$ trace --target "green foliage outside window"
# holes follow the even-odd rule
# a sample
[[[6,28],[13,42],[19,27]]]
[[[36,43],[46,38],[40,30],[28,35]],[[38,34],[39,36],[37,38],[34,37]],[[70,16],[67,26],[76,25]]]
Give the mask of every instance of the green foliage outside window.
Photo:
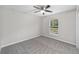
[[[51,26],[51,32],[56,33],[58,33],[58,19],[53,19],[55,20],[51,20],[50,26],[51,24],[50,28]]]

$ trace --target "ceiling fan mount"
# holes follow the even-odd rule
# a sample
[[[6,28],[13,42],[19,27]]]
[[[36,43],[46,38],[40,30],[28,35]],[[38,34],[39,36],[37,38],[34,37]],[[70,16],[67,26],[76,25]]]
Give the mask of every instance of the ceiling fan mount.
[[[54,11],[48,10],[51,6],[49,5],[36,5],[34,6],[33,7],[38,10],[33,13],[36,13],[41,12],[44,16],[46,11],[47,12],[52,13]]]

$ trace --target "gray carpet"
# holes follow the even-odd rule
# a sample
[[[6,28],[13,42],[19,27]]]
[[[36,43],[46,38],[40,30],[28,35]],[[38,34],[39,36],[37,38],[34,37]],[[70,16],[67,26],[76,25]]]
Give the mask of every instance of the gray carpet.
[[[48,38],[43,36],[39,36],[41,37],[33,38],[33,39],[22,42],[9,46],[2,48],[1,53],[2,54],[78,54],[79,52],[79,50],[73,45],[59,41],[58,41],[54,39]]]

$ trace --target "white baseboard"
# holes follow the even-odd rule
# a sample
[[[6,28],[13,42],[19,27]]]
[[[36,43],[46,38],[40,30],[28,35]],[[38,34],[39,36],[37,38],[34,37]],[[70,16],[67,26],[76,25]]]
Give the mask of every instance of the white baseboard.
[[[39,35],[35,35],[37,36],[30,37],[27,39],[28,38],[15,42],[4,45],[0,46],[0,48],[2,48],[8,46],[21,42],[32,39],[33,38],[41,36]],[[75,44],[68,42],[60,40],[59,41],[65,42],[70,44],[75,45]],[[53,37],[48,36],[44,35],[40,35],[42,36],[49,37],[49,38],[53,38]],[[53,39],[55,39],[58,40],[55,38]]]
[[[15,42],[4,45],[0,46],[0,48],[1,48],[12,45],[18,43],[28,40],[33,39],[31,38],[39,37],[41,35],[37,35],[35,36],[27,38],[29,39],[26,38],[22,40]]]
[[[52,38],[62,42],[68,43],[76,46],[76,44],[72,43],[62,40],[58,40],[57,38],[45,35],[41,35],[49,38]]]

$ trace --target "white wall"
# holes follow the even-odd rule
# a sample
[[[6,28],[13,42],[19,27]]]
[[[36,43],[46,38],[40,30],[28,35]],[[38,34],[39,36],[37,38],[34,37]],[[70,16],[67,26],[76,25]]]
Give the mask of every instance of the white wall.
[[[76,28],[75,30],[76,23],[75,25],[76,19],[76,14],[75,10],[70,10],[72,11],[68,11],[56,14],[50,16],[46,16],[44,17],[42,23],[43,21],[42,32],[43,30],[42,35],[47,36],[52,38],[56,38],[54,39],[62,41],[72,44],[74,44],[75,46],[76,42],[76,35],[75,37],[76,33]],[[49,19],[50,21],[53,17],[57,18],[59,21],[59,34],[56,36],[52,34],[50,34],[49,29]]]
[[[77,6],[77,11],[76,18],[77,16],[76,21],[76,45],[79,49],[79,6]]]
[[[44,36],[46,36],[57,39],[58,40],[73,44],[75,45],[76,44],[75,41],[76,43],[75,30],[75,10],[61,13],[55,14],[50,16],[40,17],[34,15],[33,17],[33,15],[25,14],[21,12],[18,12],[13,10],[2,8],[0,8],[0,26],[1,24],[0,29],[0,41],[3,43],[1,44],[2,46],[3,47],[10,44],[21,41],[31,39],[31,38],[39,36],[40,34]],[[55,17],[59,19],[59,32],[58,36],[56,36],[52,34],[49,33],[49,20],[53,18],[51,17]]]
[[[3,39],[2,37],[1,43],[2,47],[3,47],[10,44],[21,41],[30,39],[34,37],[36,37],[40,35],[40,17],[27,14],[26,14],[12,10],[11,9],[1,8],[3,10],[0,10],[0,20],[3,20],[2,23],[3,21],[2,25],[3,29],[2,27],[3,31],[0,30],[0,32],[4,33],[3,34]],[[1,34],[0,36],[1,38]]]
[[[2,19],[0,19],[0,46],[1,46],[1,42],[2,36]],[[0,12],[0,18],[2,18],[2,13],[1,15],[2,12]],[[1,47],[0,48],[0,54],[1,52]],[[1,8],[0,10],[1,11]]]

